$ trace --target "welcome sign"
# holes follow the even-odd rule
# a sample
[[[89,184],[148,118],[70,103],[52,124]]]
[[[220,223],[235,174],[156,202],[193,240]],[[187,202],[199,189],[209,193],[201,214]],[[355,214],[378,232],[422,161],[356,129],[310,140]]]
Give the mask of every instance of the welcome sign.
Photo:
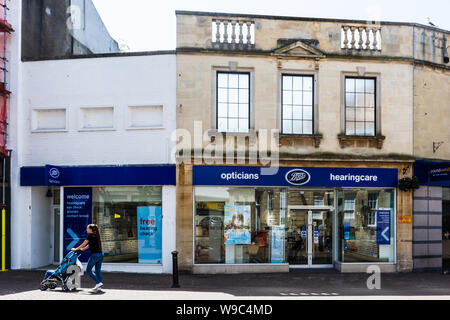
[[[398,170],[387,168],[343,168],[321,167],[279,167],[277,173],[272,175],[265,175],[261,174],[261,167],[241,166],[193,166],[193,184],[206,186],[215,185],[219,186],[223,185],[240,186],[295,186],[318,187],[397,187],[398,179]]]
[[[85,188],[82,187],[78,188],[65,188],[64,191],[64,250],[63,255],[71,249],[80,245],[87,237],[87,233],[86,229],[88,224],[92,223],[92,188]],[[89,250],[83,253],[79,260],[86,263],[90,255]]]

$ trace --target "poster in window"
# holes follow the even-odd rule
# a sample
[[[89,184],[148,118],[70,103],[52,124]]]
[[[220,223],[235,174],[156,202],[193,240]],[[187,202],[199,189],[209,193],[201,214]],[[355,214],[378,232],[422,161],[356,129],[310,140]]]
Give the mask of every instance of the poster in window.
[[[87,187],[76,187],[72,188],[64,188],[64,234],[63,236],[64,254],[72,248],[78,247],[88,236],[86,229],[88,224],[92,223],[92,188]],[[90,250],[83,252],[80,258],[80,262],[87,262],[90,255]]]
[[[284,235],[285,227],[283,226],[273,226],[271,230],[272,231],[271,246],[271,263],[283,263],[284,261]]]
[[[146,206],[144,207],[137,207],[138,240],[138,255],[139,263],[150,264],[162,264],[162,213],[161,206]]]
[[[379,245],[390,245],[390,225],[391,215],[390,210],[377,210],[376,213],[376,244]]]
[[[224,221],[225,225],[224,230],[225,244],[235,245],[236,244],[251,244],[251,236],[249,231],[250,225],[250,215],[251,209],[249,205],[226,205],[225,208]]]

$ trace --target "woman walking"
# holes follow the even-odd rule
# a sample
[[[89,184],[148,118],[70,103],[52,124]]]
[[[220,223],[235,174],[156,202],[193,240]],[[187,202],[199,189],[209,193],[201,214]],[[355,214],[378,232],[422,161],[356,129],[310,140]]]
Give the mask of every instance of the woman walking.
[[[103,286],[102,279],[101,269],[103,258],[101,238],[98,226],[95,224],[88,224],[87,229],[88,236],[86,239],[79,247],[70,249],[73,251],[77,251],[79,250],[84,251],[90,248],[91,255],[88,261],[86,271],[89,276],[94,280],[96,284],[92,291],[97,291]],[[91,271],[95,266],[95,274]]]

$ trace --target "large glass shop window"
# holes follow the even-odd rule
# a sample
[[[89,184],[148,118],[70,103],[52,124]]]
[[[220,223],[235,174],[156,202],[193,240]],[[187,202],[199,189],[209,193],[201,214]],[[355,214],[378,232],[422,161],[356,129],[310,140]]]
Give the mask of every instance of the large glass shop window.
[[[101,234],[103,251],[105,255],[104,262],[113,263],[140,263],[161,264],[161,240],[162,224],[161,219],[162,187],[136,186],[131,187],[93,187],[93,223],[98,224]]]
[[[284,224],[286,193],[280,189],[271,188],[195,187],[195,263],[200,264],[222,263],[231,264],[254,263],[279,263],[284,262]]]
[[[395,236],[394,232],[395,214],[395,192],[391,189],[378,190],[370,189],[357,189],[355,190],[338,190],[338,197],[339,252],[338,255],[339,261],[348,263],[355,262],[395,262],[394,249]]]

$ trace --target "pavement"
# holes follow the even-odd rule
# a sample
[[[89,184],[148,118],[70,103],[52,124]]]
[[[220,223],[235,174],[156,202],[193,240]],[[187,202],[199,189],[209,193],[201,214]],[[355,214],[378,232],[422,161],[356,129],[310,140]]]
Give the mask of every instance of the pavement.
[[[86,274],[81,278],[81,288],[74,292],[63,292],[59,286],[56,290],[39,291],[39,285],[44,275],[44,270],[21,270],[14,271],[0,272],[0,300],[237,300],[256,299],[261,300],[294,299],[338,299],[342,300],[415,299],[450,300],[450,276],[439,273],[403,273],[381,274],[381,289],[368,289],[367,284],[368,274],[354,274],[340,273],[336,271],[300,271],[288,273],[264,274],[193,275],[189,274],[180,274],[179,278],[180,288],[172,288],[172,275],[116,273],[103,272],[103,279],[104,287],[102,291],[94,294],[89,291],[95,284]]]

